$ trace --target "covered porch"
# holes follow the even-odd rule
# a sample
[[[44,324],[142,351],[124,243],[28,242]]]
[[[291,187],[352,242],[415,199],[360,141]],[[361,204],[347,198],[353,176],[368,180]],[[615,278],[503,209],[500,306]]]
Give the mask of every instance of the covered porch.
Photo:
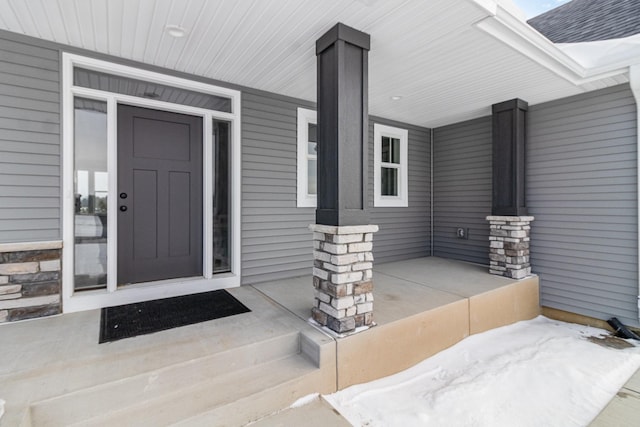
[[[312,277],[306,276],[231,289],[231,293],[250,309],[248,313],[100,345],[98,339],[101,312],[97,310],[4,325],[0,344],[7,362],[0,369],[0,398],[7,401],[2,425],[30,426],[83,425],[241,425],[287,407],[297,399],[311,393],[326,393],[398,372],[456,343],[469,335],[537,316],[539,312],[538,277],[515,280],[488,274],[485,266],[433,257],[377,264],[374,269],[375,293],[375,326],[361,333],[339,338],[309,323],[313,294]]]

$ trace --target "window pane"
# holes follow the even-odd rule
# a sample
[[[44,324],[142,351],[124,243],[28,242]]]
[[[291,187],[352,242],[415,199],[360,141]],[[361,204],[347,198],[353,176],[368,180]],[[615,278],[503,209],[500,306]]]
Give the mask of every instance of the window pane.
[[[106,102],[78,98],[74,99],[74,138],[75,150],[74,155],[75,229],[75,290],[102,288],[106,287],[107,273],[107,216],[108,194],[107,151],[107,125]]]
[[[391,156],[390,163],[400,164],[400,140],[396,138],[391,138]]]
[[[400,164],[400,140],[396,138],[387,137],[383,136],[381,143],[382,144],[381,151],[381,161],[387,163]]]
[[[308,154],[313,156],[317,155],[317,143],[311,142],[310,142],[306,145],[308,145]]]
[[[230,123],[225,121],[214,120],[213,121],[213,168],[214,172],[213,195],[213,273],[222,273],[231,271],[230,238],[230,193]]]
[[[389,168],[381,167],[381,196],[398,196],[398,169],[394,168]]]
[[[308,159],[308,195],[317,195],[317,159]]]
[[[389,163],[390,161],[390,138],[388,137],[382,136],[382,148],[381,152],[382,154],[381,161],[384,162]]]
[[[76,67],[74,70],[74,85],[84,87],[139,97],[152,99],[184,105],[202,108],[224,112],[231,112],[231,99],[224,97],[192,91],[185,89],[119,76]]]
[[[317,142],[317,125],[312,123],[309,123],[308,128],[308,138],[309,142]]]

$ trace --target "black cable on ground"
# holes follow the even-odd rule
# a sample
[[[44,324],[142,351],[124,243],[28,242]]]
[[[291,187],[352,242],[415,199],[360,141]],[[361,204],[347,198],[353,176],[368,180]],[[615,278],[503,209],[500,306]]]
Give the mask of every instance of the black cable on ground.
[[[630,330],[615,317],[613,317],[606,321],[614,330],[615,335],[622,338],[640,340],[640,336]]]

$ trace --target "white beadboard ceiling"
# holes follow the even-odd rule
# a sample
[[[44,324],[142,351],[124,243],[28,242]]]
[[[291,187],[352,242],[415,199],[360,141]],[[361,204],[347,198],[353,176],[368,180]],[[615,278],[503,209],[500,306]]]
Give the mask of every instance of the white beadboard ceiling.
[[[371,114],[427,127],[435,127],[489,114],[491,104],[518,97],[534,104],[628,81],[626,75],[619,73],[581,85],[573,83],[477,27],[474,23],[492,18],[493,0],[0,0],[0,28],[47,40],[237,84],[313,101],[316,97],[316,70],[315,41],[338,21],[371,34],[371,50],[369,56],[369,109]],[[177,40],[166,33],[165,27],[171,24],[185,28],[187,35]],[[402,100],[392,101],[391,96],[402,96]]]

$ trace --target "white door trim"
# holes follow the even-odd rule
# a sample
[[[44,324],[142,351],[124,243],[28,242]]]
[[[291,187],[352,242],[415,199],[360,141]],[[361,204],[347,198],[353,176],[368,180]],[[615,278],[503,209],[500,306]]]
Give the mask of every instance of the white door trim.
[[[63,274],[62,278],[63,312],[71,312],[232,287],[240,286],[241,279],[241,214],[241,166],[240,109],[241,95],[239,91],[145,70],[63,52],[62,58],[63,110],[62,133],[63,137],[62,164],[62,184]],[[116,109],[118,103],[200,116],[203,120],[203,271],[202,277],[165,280],[118,288],[117,283],[117,203],[113,202],[117,189],[117,134]],[[112,202],[108,204],[107,227],[108,232],[107,255],[107,289],[74,292],[74,122],[74,95],[107,102],[107,165],[109,177],[108,189]],[[230,273],[213,276],[213,242],[212,205],[213,201],[212,138],[212,122],[213,118],[231,122],[231,236],[230,249],[232,257]],[[230,98],[233,112],[227,113],[81,87],[73,86],[73,70],[75,66],[107,73]]]

